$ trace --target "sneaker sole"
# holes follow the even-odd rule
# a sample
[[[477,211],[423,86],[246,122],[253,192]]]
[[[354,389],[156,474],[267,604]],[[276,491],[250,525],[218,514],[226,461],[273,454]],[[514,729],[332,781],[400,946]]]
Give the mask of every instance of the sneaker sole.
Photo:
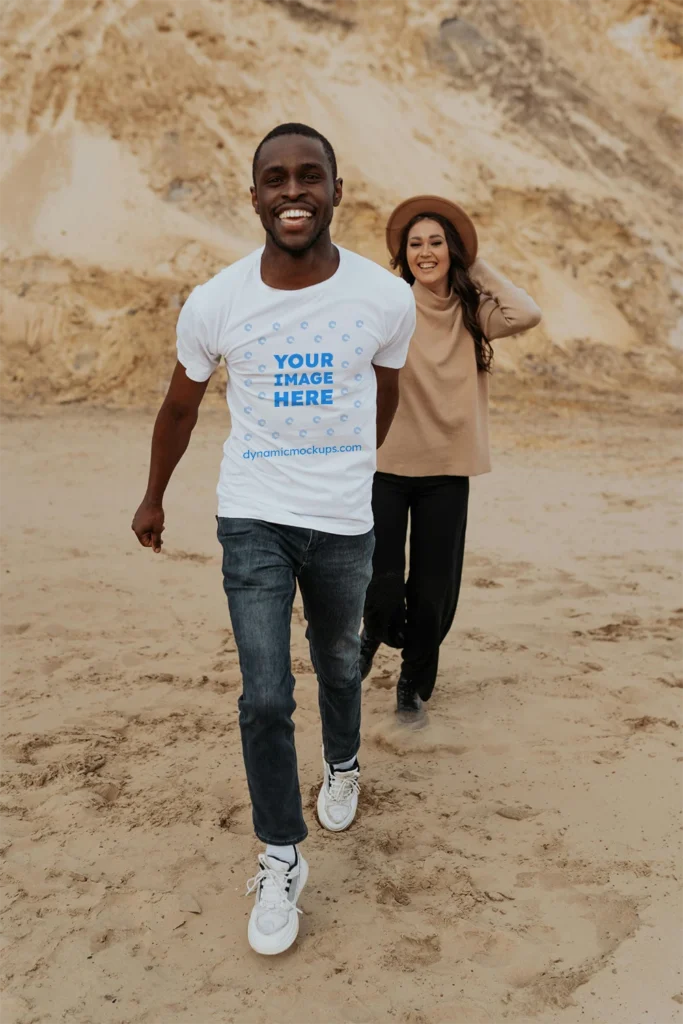
[[[293,920],[289,927],[283,929],[274,936],[265,936],[260,934],[252,924],[252,919],[249,920],[248,933],[249,946],[258,954],[267,956],[272,955],[277,955],[284,952],[292,946],[298,936],[300,924],[299,919],[300,915],[295,910]],[[307,862],[302,861],[299,885],[297,896],[297,902],[308,879],[309,870]]]

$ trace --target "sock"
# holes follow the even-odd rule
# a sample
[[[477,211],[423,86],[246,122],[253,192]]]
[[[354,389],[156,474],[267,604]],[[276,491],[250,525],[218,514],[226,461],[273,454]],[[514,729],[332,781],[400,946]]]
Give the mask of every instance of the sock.
[[[297,859],[296,848],[294,845],[284,845],[282,846],[267,844],[266,849],[266,855],[287,863],[290,867],[295,865]]]
[[[357,764],[357,759],[354,755],[354,757],[344,762],[338,763],[334,763],[332,767],[334,771],[340,771],[342,772],[350,770]]]

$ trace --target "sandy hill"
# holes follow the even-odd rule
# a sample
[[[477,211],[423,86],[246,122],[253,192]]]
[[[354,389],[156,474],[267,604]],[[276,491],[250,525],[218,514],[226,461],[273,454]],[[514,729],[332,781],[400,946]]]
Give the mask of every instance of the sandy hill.
[[[336,221],[336,239],[385,264],[382,223],[393,204],[410,193],[433,191],[461,200],[475,215],[486,255],[527,286],[545,309],[544,324],[529,336],[498,348],[499,380],[514,387],[527,382],[566,393],[593,389],[620,393],[673,391],[683,345],[680,176],[683,30],[679,0],[429,0],[56,0],[5,0],[2,9],[2,330],[5,396],[13,401],[106,401],[117,405],[157,399],[173,362],[173,328],[179,307],[192,286],[259,243],[261,228],[248,203],[250,160],[256,142],[278,121],[296,119],[314,124],[330,137],[338,152],[347,195]]]

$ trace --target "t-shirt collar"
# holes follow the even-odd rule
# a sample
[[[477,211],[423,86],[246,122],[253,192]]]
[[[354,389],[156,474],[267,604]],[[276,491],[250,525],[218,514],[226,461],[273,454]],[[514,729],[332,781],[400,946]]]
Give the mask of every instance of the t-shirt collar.
[[[339,264],[334,274],[329,278],[322,282],[299,289],[276,289],[266,284],[263,280],[261,273],[261,258],[265,249],[264,245],[258,250],[256,264],[256,269],[258,280],[263,288],[269,292],[285,296],[290,294],[295,295],[306,295],[315,294],[315,290],[322,289],[326,286],[333,286],[339,283],[346,261],[345,257],[346,251],[341,246],[335,245],[336,248],[339,253]]]

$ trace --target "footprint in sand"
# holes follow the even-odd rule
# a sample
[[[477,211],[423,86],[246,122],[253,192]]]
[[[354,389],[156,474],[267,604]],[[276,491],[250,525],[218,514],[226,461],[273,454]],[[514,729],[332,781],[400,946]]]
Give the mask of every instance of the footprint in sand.
[[[588,631],[588,635],[598,640],[610,642],[616,642],[623,639],[634,639],[642,635],[641,620],[637,617],[626,617],[618,622],[606,624]]]
[[[672,688],[683,688],[683,676],[677,675],[670,673],[657,678],[657,681],[665,686]]]
[[[205,555],[197,553],[180,550],[169,551],[163,550],[166,558],[172,561],[187,561],[199,564],[207,564],[214,561],[214,555]]]
[[[394,689],[396,685],[395,673],[387,670],[381,670],[378,674],[373,674],[370,678],[370,684],[372,688],[383,690],[387,690]]]
[[[495,813],[500,816],[509,820],[520,821],[536,817],[540,812],[535,810],[527,805],[523,806],[509,806],[505,805],[496,809]]]
[[[635,732],[652,729],[659,725],[676,730],[680,728],[679,724],[673,719],[667,719],[660,717],[645,715],[636,718],[629,718],[624,721]]]
[[[221,829],[237,835],[251,835],[253,829],[250,818],[250,813],[248,805],[241,801],[237,801],[223,807],[218,816],[218,824]]]
[[[388,811],[395,811],[401,801],[398,794],[393,787],[382,784],[372,780],[366,780],[362,786],[359,804],[360,811],[372,810],[373,817]],[[314,790],[316,801],[319,788],[316,784]]]
[[[380,878],[376,885],[376,902],[383,905],[396,906],[407,906],[411,903],[410,893],[402,880],[395,880],[388,878]]]
[[[13,636],[21,636],[30,628],[31,624],[29,621],[24,623],[16,624],[3,624],[1,630],[1,634],[8,637]]]
[[[397,942],[393,944],[383,957],[384,965],[389,968],[396,969],[407,972],[413,972],[421,968],[428,967],[438,962],[441,957],[441,940],[436,932],[419,935],[402,935]]]

